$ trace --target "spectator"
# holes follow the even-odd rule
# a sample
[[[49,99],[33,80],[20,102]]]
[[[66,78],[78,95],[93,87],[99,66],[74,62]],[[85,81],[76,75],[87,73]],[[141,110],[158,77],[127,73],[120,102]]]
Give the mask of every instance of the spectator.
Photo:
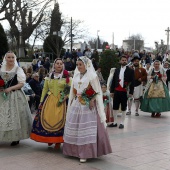
[[[25,94],[27,98],[28,96],[28,103],[31,111],[31,109],[32,105],[34,101],[35,94],[34,91],[33,91],[28,83],[25,83],[22,89],[23,89],[23,90]]]
[[[64,58],[66,58],[64,59],[71,58],[70,50],[68,49],[67,48],[67,53],[66,51]]]
[[[50,66],[50,62],[48,57],[46,57],[44,65],[43,64],[44,68],[48,71],[49,74]]]
[[[156,59],[157,60],[161,62],[162,64],[163,57],[162,59],[161,53],[158,53]]]
[[[36,72],[38,68],[37,60],[35,59],[33,59],[32,64],[33,72]]]
[[[27,73],[26,76],[26,83],[30,83],[29,82],[32,78],[32,74],[31,73]]]
[[[97,75],[101,84],[106,83],[102,75],[101,71],[101,67],[98,67],[97,71],[96,72]]]
[[[97,50],[94,50],[91,57],[93,66],[94,66],[95,70],[97,69],[99,62],[99,55]]]
[[[83,56],[83,54],[80,49],[78,49],[77,54],[78,58],[79,57]]]
[[[41,65],[38,71],[39,79],[40,84],[43,79],[43,77],[47,75],[47,70]]]
[[[36,72],[35,74],[33,74],[32,78],[29,82],[30,87],[31,87],[35,94],[34,100],[35,98],[35,105],[36,103],[35,108],[37,111],[40,101],[40,99],[42,91],[39,80],[39,76]]]
[[[89,58],[90,59],[91,59],[92,54],[89,48],[88,48],[86,52],[85,51],[85,56]]]
[[[66,62],[63,64],[65,64],[65,68],[67,71],[71,71],[74,70],[74,65],[70,59],[71,58],[67,58]]]
[[[40,67],[40,65],[44,65],[44,62],[42,57],[40,55],[39,58],[37,62],[38,66],[39,69]]]

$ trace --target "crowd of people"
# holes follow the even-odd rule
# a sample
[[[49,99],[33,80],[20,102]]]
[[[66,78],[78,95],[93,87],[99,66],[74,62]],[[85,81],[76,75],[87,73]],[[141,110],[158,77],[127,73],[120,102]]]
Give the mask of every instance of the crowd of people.
[[[151,117],[159,118],[162,112],[170,111],[170,98],[169,94],[170,80],[169,57],[168,52],[164,55],[159,54],[155,56],[144,51],[139,52],[134,50],[127,52],[123,50],[116,49],[120,64],[120,68],[110,68],[110,74],[108,80],[104,80],[99,63],[100,57],[96,49],[92,52],[88,48],[85,51],[75,50],[71,53],[68,49],[63,58],[56,58],[52,66],[48,57],[37,56],[33,59],[32,64],[27,67],[20,67],[14,52],[8,51],[4,57],[0,70],[0,128],[0,141],[7,142],[11,142],[11,146],[15,146],[19,144],[20,140],[30,138],[37,142],[47,143],[50,146],[55,145],[56,150],[60,148],[61,143],[63,143],[63,155],[78,157],[82,163],[87,161],[90,158],[94,158],[111,153],[112,151],[107,131],[107,128],[115,127],[124,128],[126,115],[129,116],[133,113],[137,116],[141,115],[140,110],[146,112],[151,113]],[[121,120],[118,127],[118,121],[117,117],[118,113],[122,113]],[[132,103],[135,102],[135,110],[132,112]],[[36,113],[33,122],[31,113]]]

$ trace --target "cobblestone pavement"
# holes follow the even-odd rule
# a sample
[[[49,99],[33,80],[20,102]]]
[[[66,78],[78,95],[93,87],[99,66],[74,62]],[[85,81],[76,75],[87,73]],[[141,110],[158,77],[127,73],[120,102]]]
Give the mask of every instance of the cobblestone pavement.
[[[162,113],[161,118],[151,118],[149,113],[139,112],[141,116],[136,117],[133,111],[131,116],[126,116],[125,128],[123,130],[118,128],[108,128],[108,132],[110,137],[113,153],[96,159],[91,159],[86,162],[88,163],[79,163],[79,159],[70,157],[65,157],[62,153],[62,147],[60,150],[56,150],[52,147],[49,147],[45,144],[35,142],[29,139],[21,141],[19,146],[13,147],[10,146],[10,143],[0,143],[0,170],[170,170],[170,113]],[[120,115],[117,119],[120,120]]]

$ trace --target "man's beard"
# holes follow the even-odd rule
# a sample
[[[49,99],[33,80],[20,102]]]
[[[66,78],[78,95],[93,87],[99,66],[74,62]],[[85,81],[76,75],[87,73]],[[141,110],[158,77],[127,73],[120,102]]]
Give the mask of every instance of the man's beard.
[[[126,63],[121,63],[121,66],[126,66],[128,64]]]
[[[139,64],[134,64],[134,67],[139,67]]]

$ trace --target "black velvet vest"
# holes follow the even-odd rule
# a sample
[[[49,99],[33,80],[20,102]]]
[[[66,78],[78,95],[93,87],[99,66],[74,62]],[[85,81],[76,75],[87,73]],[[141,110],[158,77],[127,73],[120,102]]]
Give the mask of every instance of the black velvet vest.
[[[10,80],[9,80],[5,86],[5,88],[6,88],[17,85],[18,84],[17,75],[16,73],[15,76]],[[0,79],[3,79],[1,77],[0,75]]]

